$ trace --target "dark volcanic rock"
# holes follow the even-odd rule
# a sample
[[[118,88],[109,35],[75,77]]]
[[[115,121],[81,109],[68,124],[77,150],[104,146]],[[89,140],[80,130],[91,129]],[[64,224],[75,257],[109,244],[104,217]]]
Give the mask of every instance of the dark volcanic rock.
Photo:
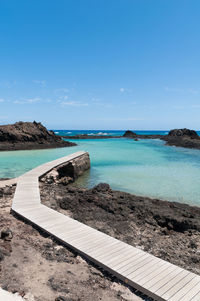
[[[74,143],[63,141],[61,137],[55,135],[53,131],[48,131],[41,123],[33,122],[18,122],[14,124],[0,126],[0,150],[28,149],[52,148],[57,147],[63,147],[76,145]]]
[[[81,134],[77,134],[79,135],[69,136],[63,136],[65,135],[61,136],[61,137],[65,139],[108,139],[115,138],[119,138],[122,136],[118,136],[104,135],[95,135]]]
[[[129,130],[128,130],[124,133],[123,137],[130,138],[137,138],[138,135],[135,133]]]
[[[124,192],[116,191],[112,190],[108,184],[102,183],[90,189],[81,189],[72,185],[67,186],[59,185],[46,185],[41,187],[42,195],[42,200],[49,206],[63,213],[66,209],[66,214],[83,223],[136,247],[140,246],[143,250],[163,259],[199,274],[200,274],[200,260],[198,252],[200,247],[200,208],[191,206],[184,204],[153,199],[146,197],[137,196]]]
[[[165,140],[167,145],[183,147],[189,148],[193,148],[200,149],[200,138],[197,133],[196,131],[183,128],[185,129],[175,129],[170,131],[168,135],[162,137],[163,140]]]
[[[98,192],[111,192],[111,188],[110,188],[109,184],[105,183],[99,183],[98,185],[94,187],[92,191],[95,193]]]
[[[69,298],[65,298],[64,296],[60,296],[56,298],[55,301],[69,301],[70,299],[70,301],[73,299]]]
[[[104,183],[101,183],[91,189],[86,189],[80,192],[78,188],[73,187],[72,192],[70,186],[61,192],[66,192],[58,199],[58,205],[63,209],[72,211],[76,219],[88,218],[91,214],[97,221],[100,215],[96,216],[97,208],[102,208],[104,211],[101,218],[104,216],[109,217],[111,224],[115,222],[117,217],[122,216],[126,217],[130,216],[140,223],[146,223],[163,228],[177,232],[184,232],[190,230],[196,230],[200,232],[200,208],[187,205],[175,202],[164,201],[156,199],[150,199],[146,197],[135,196],[125,192],[116,191],[112,190],[108,184]],[[114,214],[113,216],[107,215],[108,213]],[[92,207],[96,208],[92,213]],[[87,212],[87,207],[90,210]]]
[[[168,136],[179,137],[187,136],[195,139],[198,139],[199,137],[196,131],[185,128],[183,129],[176,129],[170,130],[170,133],[169,131]]]
[[[4,258],[4,252],[3,254],[1,247],[0,250],[0,260],[1,262]]]
[[[3,229],[0,234],[0,238],[4,240],[9,241],[13,238],[13,234],[11,230],[9,229]]]

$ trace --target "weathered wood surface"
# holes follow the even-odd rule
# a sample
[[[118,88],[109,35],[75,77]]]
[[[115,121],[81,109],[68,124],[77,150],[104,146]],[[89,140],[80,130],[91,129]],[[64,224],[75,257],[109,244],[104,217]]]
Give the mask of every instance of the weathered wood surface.
[[[58,212],[51,209],[41,204],[38,179],[47,172],[57,166],[85,154],[85,152],[77,152],[77,153],[49,162],[37,167],[18,178],[17,186],[12,205],[12,210],[16,213],[63,242],[67,246],[75,250],[102,268],[110,272],[123,281],[147,295],[158,301],[200,301],[200,276],[197,275],[131,246],[123,242],[109,236]]]

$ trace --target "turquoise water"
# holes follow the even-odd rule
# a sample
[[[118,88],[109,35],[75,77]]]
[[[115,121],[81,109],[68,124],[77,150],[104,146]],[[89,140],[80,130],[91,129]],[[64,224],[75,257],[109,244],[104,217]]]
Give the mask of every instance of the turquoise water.
[[[200,150],[195,150],[164,146],[164,142],[159,140],[144,140],[136,141],[129,139],[109,139],[91,140],[80,140],[74,141],[79,145],[74,147],[44,150],[22,151],[0,152],[0,177],[15,177],[40,164],[79,150],[84,150],[89,151],[91,159],[91,170],[79,179],[79,184],[85,186],[90,187],[100,182],[107,182],[115,189],[127,191],[135,194],[188,203],[200,205]]]

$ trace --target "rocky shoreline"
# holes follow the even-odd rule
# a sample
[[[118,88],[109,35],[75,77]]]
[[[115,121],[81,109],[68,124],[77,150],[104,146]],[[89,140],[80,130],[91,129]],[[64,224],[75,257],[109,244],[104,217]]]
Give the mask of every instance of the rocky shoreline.
[[[108,184],[100,184],[91,189],[79,188],[72,184],[66,186],[61,184],[48,184],[42,183],[40,188],[41,190],[41,198],[44,204],[62,213],[70,216],[77,220],[108,234],[127,243],[140,248],[154,255],[193,272],[200,275],[200,258],[199,254],[200,242],[200,208],[174,202],[163,201],[146,197],[137,196],[124,192],[112,190]]]
[[[75,182],[70,184],[65,178],[69,176],[68,172],[72,170],[70,166],[60,166],[57,170],[45,175],[40,182],[41,199],[44,204],[94,228],[163,259],[200,275],[200,258],[199,254],[200,242],[200,208],[174,202],[163,201],[146,197],[136,196],[125,192],[112,190],[108,184],[102,183],[90,189],[77,187]],[[96,267],[54,240],[47,234],[42,232],[25,222],[10,214],[11,203],[15,189],[15,185],[0,188],[0,287],[12,292],[19,292],[21,296],[31,296],[30,300],[39,301],[62,301],[103,300],[109,301],[120,300],[133,301],[152,300],[125,286],[111,276]],[[73,170],[72,183],[84,169],[89,168],[89,161],[85,156],[84,160],[74,162],[77,166]]]
[[[30,301],[102,301],[151,301],[149,297],[144,296],[125,285],[112,276],[88,262],[77,254],[56,241],[49,235],[40,231],[25,221],[18,218],[10,213],[11,204],[16,185],[12,185],[4,188],[0,188],[0,287],[7,291],[18,294],[23,297],[23,300]]]
[[[18,122],[14,124],[8,125],[0,125],[0,151],[17,150],[22,150],[43,149],[50,148],[67,147],[77,145],[71,142],[65,141],[59,136],[55,135],[53,131],[48,131],[41,123],[33,122]]]
[[[47,177],[45,182],[40,182],[41,197],[44,204],[48,206],[127,243],[200,275],[200,258],[199,254],[200,240],[200,208],[178,203],[136,196],[124,192],[112,190],[108,184],[102,183],[91,189],[87,189],[76,187],[76,183],[67,185],[53,183],[49,184]],[[11,203],[15,189],[15,185],[0,188],[0,285],[3,289],[13,292],[19,292],[26,300],[37,301],[66,301],[99,300],[112,301],[116,300],[127,301],[139,301],[143,300],[150,301],[151,299],[125,286],[116,279],[88,262],[78,255],[52,239],[48,234],[43,233],[34,227],[10,214]]]

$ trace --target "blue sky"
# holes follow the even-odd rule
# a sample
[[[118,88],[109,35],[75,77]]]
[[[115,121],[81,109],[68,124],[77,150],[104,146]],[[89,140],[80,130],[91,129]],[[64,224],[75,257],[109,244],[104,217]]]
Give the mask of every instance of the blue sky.
[[[190,0],[61,0],[54,1],[50,0],[0,0],[0,123],[5,124],[21,120],[26,121],[40,121],[49,128],[60,129],[168,129],[178,127],[186,127],[199,129],[200,113],[200,1]]]

